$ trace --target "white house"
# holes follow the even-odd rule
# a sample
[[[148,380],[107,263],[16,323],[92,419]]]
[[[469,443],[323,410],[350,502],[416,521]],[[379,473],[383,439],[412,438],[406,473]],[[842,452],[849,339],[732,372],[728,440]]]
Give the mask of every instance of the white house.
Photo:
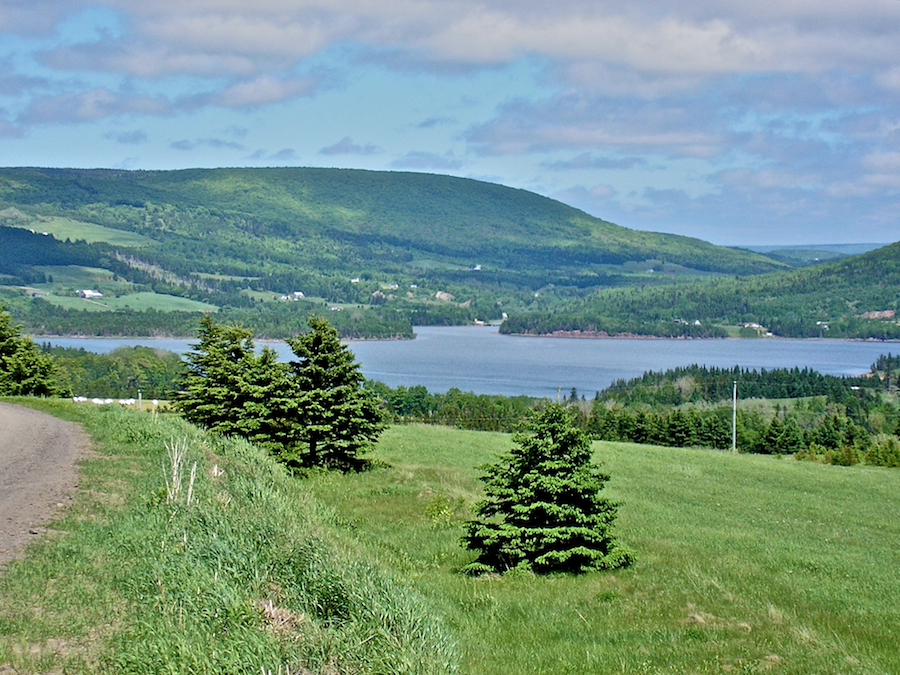
[[[79,297],[86,299],[98,299],[103,297],[102,293],[98,291],[86,289],[79,291]]]

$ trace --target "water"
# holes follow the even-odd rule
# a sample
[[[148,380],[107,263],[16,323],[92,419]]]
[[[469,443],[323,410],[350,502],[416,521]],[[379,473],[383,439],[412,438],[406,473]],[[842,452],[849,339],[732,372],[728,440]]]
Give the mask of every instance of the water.
[[[566,396],[573,387],[588,398],[617,379],[636,377],[648,370],[661,370],[694,364],[722,367],[740,366],[750,368],[808,367],[826,374],[855,375],[867,372],[879,354],[900,352],[900,344],[850,341],[766,339],[756,340],[660,340],[537,338],[500,335],[495,327],[420,327],[416,329],[417,339],[409,341],[370,341],[349,343],[366,376],[393,386],[425,385],[431,392],[444,392],[453,387],[478,393],[555,397],[558,389]],[[81,347],[91,352],[106,353],[120,346],[147,345],[182,353],[188,350],[192,340],[143,339],[54,338],[37,340],[67,347]],[[286,343],[269,343],[286,360],[292,356]]]

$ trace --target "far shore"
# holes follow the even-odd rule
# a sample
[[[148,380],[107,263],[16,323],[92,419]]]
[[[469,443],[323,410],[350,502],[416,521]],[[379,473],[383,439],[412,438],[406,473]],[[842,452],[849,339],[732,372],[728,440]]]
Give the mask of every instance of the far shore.
[[[874,342],[895,343],[900,342],[896,339],[871,338],[831,338],[819,337],[797,338],[778,336],[770,336],[751,338],[734,336],[720,337],[663,336],[641,334],[621,333],[611,335],[605,331],[588,331],[574,330],[572,331],[556,331],[548,333],[501,333],[511,337],[551,338],[615,340],[619,339],[626,340],[672,340],[687,341],[708,340],[712,341],[733,340],[787,340],[824,341]]]

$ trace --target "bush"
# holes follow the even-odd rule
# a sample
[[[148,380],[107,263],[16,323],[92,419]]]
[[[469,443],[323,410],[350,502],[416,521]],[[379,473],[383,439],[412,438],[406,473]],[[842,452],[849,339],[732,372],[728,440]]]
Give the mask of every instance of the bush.
[[[866,464],[889,467],[900,467],[900,444],[895,436],[891,435],[883,434],[877,436],[873,439],[868,451],[865,455],[865,460]]]

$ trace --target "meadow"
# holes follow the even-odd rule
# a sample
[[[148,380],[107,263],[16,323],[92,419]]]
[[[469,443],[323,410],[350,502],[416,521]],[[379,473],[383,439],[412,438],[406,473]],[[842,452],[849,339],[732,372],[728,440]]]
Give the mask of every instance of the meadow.
[[[117,246],[139,247],[150,243],[154,240],[141,234],[107,227],[97,224],[60,216],[48,217],[37,216],[33,218],[22,217],[5,221],[7,225],[51,234],[60,241],[68,240],[73,241],[81,240],[89,243],[104,242]]]
[[[348,476],[325,475],[311,481],[313,494],[337,511],[347,530],[375,559],[441,606],[460,643],[463,673],[706,673],[735,672],[820,673],[900,673],[900,657],[896,649],[900,610],[900,582],[896,579],[900,533],[895,511],[900,489],[900,472],[872,467],[832,467],[769,457],[596,442],[596,458],[611,475],[608,495],[622,502],[616,527],[620,540],[639,553],[633,568],[610,573],[539,578],[525,575],[469,579],[455,571],[474,557],[458,545],[463,523],[480,494],[477,467],[511,446],[509,435],[412,426],[391,428],[380,441],[374,457],[384,465],[368,473]]]
[[[68,295],[58,295],[50,293],[42,297],[48,302],[56,306],[68,309],[92,312],[102,312],[126,309],[137,311],[144,311],[148,309],[153,309],[160,312],[180,311],[189,312],[214,312],[219,309],[215,305],[191,299],[148,291],[141,291],[117,296],[107,296],[94,300]]]
[[[897,638],[900,610],[898,495],[900,472],[870,466],[838,467],[770,457],[596,442],[596,458],[611,475],[606,492],[621,503],[615,530],[621,542],[638,552],[631,569],[577,576],[516,574],[470,578],[457,571],[475,556],[458,545],[463,525],[481,494],[478,468],[512,446],[510,435],[411,425],[390,427],[372,453],[373,468],[357,475],[322,472],[294,478],[248,444],[209,437],[175,417],[59,402],[31,403],[83,423],[97,443],[97,456],[84,462],[81,488],[73,509],[0,578],[0,666],[19,672],[237,672],[394,673],[797,673],[872,674],[900,672]],[[177,440],[187,450],[180,469],[174,472],[170,449]],[[188,480],[197,461],[196,481]]]

